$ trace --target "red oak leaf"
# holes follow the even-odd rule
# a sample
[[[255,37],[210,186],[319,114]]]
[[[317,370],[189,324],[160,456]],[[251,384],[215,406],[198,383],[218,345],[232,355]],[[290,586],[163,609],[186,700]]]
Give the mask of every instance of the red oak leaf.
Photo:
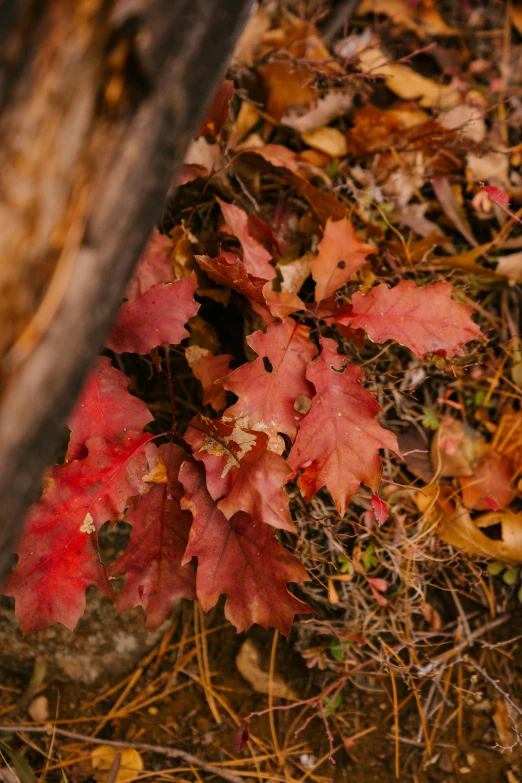
[[[317,352],[316,345],[309,339],[310,329],[289,318],[283,323],[274,323],[268,326],[266,334],[261,331],[255,332],[247,338],[248,345],[259,355],[255,361],[243,365],[229,375],[223,382],[224,388],[234,392],[240,399],[226,411],[226,415],[236,418],[246,419],[251,430],[261,423],[269,429],[288,434],[291,438],[295,437],[298,422],[304,417],[296,409],[295,404],[298,397],[313,398],[313,387],[306,379],[306,368]]]
[[[462,500],[465,506],[476,511],[503,508],[508,508],[516,494],[513,478],[516,472],[512,461],[507,457],[495,451],[491,451],[476,468],[472,476],[459,478],[462,494]]]
[[[70,629],[74,628],[85,608],[85,589],[92,583],[107,596],[112,596],[112,591],[96,551],[94,532],[107,520],[115,521],[122,516],[130,496],[145,492],[148,488],[142,477],[149,467],[143,446],[151,437],[128,432],[121,443],[109,444],[97,437],[87,442],[89,453],[87,458],[51,468],[46,476],[43,498],[30,508],[18,547],[19,560],[14,572],[9,576],[4,590],[5,594],[15,597],[16,613],[24,633],[43,629],[56,622],[60,622]]]
[[[113,331],[107,342],[107,347],[118,353],[127,352],[146,354],[163,343],[176,344],[189,335],[183,325],[198,312],[199,306],[193,299],[197,284],[196,278],[193,273],[191,276],[168,284],[154,286],[133,302],[125,302],[120,308],[118,317]]]
[[[220,284],[235,290],[253,302],[266,308],[266,302],[262,292],[267,280],[249,274],[244,264],[238,256],[233,253],[222,252],[218,259],[203,255],[194,256],[200,267],[211,279]]]
[[[249,740],[250,735],[249,732],[249,727],[247,722],[248,721],[244,720],[238,727],[235,733],[234,738],[234,745],[238,753],[242,752],[246,746]]]
[[[508,206],[510,203],[509,199],[506,193],[502,190],[495,186],[483,186],[483,190],[487,193],[489,200],[500,205],[504,206]]]
[[[230,109],[229,105],[234,95],[234,81],[225,79],[219,86],[216,92],[197,136],[205,136],[209,134],[217,137],[222,129],[229,115]]]
[[[291,473],[286,461],[277,453],[268,449],[269,439],[265,432],[248,430],[242,427],[242,421],[213,421],[204,417],[195,416],[184,436],[192,448],[194,457],[205,464],[208,490],[213,499],[217,501],[220,510],[229,520],[236,512],[243,511],[251,516],[257,522],[263,522],[277,528],[295,532],[289,509],[289,501],[284,485]]]
[[[386,504],[380,497],[373,493],[372,492],[371,501],[372,509],[379,526],[385,523],[388,517],[388,509]]]
[[[129,301],[134,301],[155,285],[174,280],[173,264],[170,256],[172,249],[172,240],[162,234],[155,228],[138,262],[137,266],[125,292],[125,298]]]
[[[261,278],[267,281],[273,279],[275,272],[274,267],[269,263],[271,256],[269,252],[258,242],[251,236],[248,225],[248,216],[246,212],[233,204],[226,203],[217,197],[223,215],[234,236],[239,240],[243,253],[243,262],[248,272],[256,277]]]
[[[300,310],[305,310],[306,306],[302,300],[295,293],[274,291],[271,286],[271,282],[267,282],[263,288],[263,295],[268,309],[272,316],[281,320],[285,320],[290,314]]]
[[[210,278],[220,284],[233,289],[247,298],[255,309],[266,321],[270,321],[270,314],[283,321],[290,313],[306,308],[305,304],[294,294],[273,291],[270,282],[250,274],[239,257],[232,253],[222,252],[221,256],[217,258],[200,255],[195,256],[200,268],[207,273]]]
[[[469,341],[482,337],[479,326],[472,321],[473,308],[451,300],[451,283],[439,283],[419,288],[412,280],[403,281],[389,290],[385,284],[380,284],[364,296],[357,293],[353,296],[352,312],[339,318],[339,323],[348,325],[355,329],[363,328],[373,342],[380,343],[392,339],[407,347],[422,359],[428,351],[450,356],[463,355],[462,346]]]
[[[92,437],[100,437],[111,442],[119,441],[126,430],[141,431],[153,418],[145,403],[128,392],[129,377],[112,366],[109,357],[98,357],[95,367],[87,379],[77,404],[69,418],[68,423],[71,434],[67,455],[67,461],[84,458],[87,454],[85,442]]]
[[[209,404],[218,413],[222,411],[226,404],[225,390],[221,381],[230,371],[229,364],[233,357],[229,354],[214,355],[207,349],[192,345],[185,349],[185,357],[195,377],[202,385],[204,394],[203,399],[203,404]]]
[[[146,612],[146,627],[153,631],[170,617],[175,603],[181,598],[195,599],[195,571],[190,565],[182,565],[182,559],[188,540],[192,518],[190,514],[179,507],[183,489],[176,476],[187,455],[175,444],[164,444],[158,451],[167,469],[168,483],[155,484],[146,495],[137,499],[134,507],[128,510],[123,519],[133,527],[129,544],[124,554],[108,567],[108,576],[112,578],[126,576],[125,585],[115,598],[115,613],[119,614],[141,604]]]
[[[346,357],[337,353],[337,345],[333,340],[325,338],[321,340],[322,353],[308,366],[307,377],[316,389],[311,409],[300,424],[297,437],[287,460],[294,471],[303,470],[297,482],[306,502],[324,485],[332,496],[339,514],[343,516],[350,497],[358,491],[362,482],[376,491],[379,485],[382,469],[379,448],[386,448],[399,453],[396,437],[393,433],[382,428],[375,419],[380,409],[372,394],[360,385],[363,372],[360,368],[347,363]]]
[[[351,278],[353,274],[363,266],[369,253],[376,252],[376,248],[365,243],[362,239],[358,238],[352,225],[346,217],[336,221],[328,219],[325,228],[323,238],[318,246],[318,253],[312,262],[312,276],[316,284],[315,293],[315,301],[319,302],[330,297]]]
[[[286,583],[308,581],[309,577],[300,561],[275,540],[273,529],[261,522],[254,523],[247,514],[240,512],[227,519],[207,490],[203,468],[188,460],[182,467],[179,477],[186,494],[180,505],[192,512],[193,520],[189,543],[183,561],[188,562],[193,556],[198,558],[196,588],[199,601],[206,612],[213,607],[221,594],[226,594],[225,615],[239,632],[246,631],[256,622],[266,628],[273,627],[287,635],[296,613],[308,613],[313,610],[287,591]]]

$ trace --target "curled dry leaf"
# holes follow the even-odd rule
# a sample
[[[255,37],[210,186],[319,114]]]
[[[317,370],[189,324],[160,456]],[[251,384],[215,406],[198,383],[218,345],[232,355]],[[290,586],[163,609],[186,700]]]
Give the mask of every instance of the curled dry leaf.
[[[347,144],[345,135],[336,128],[328,127],[321,127],[311,131],[305,132],[301,134],[301,138],[308,146],[325,153],[332,158],[344,157],[347,153]]]
[[[418,99],[421,107],[431,107],[436,106],[449,107],[458,103],[458,93],[451,85],[444,86],[421,75],[408,66],[394,62],[377,47],[370,47],[360,52],[359,56],[361,70],[365,73],[384,78],[387,87],[398,96],[406,100]]]
[[[431,484],[416,495],[416,502],[420,511],[427,514],[433,522],[437,522],[437,532],[440,538],[447,543],[470,554],[485,557],[490,557],[505,563],[522,564],[522,514],[502,510],[483,514],[474,521],[467,508],[454,502],[455,493],[451,487],[439,486]],[[483,533],[489,529],[494,533],[491,537]],[[498,533],[500,527],[500,539]]]
[[[510,459],[492,450],[478,466],[471,477],[461,478],[460,483],[463,504],[468,508],[476,511],[495,510],[508,507],[515,496],[515,490],[512,480],[514,473],[514,466]]]
[[[453,35],[460,34],[459,30],[448,26],[444,21],[432,0],[423,0],[414,4],[405,0],[363,0],[358,7],[357,14],[361,16],[372,13],[386,15],[395,24],[413,31],[422,38],[426,38],[426,34],[432,36]]]
[[[478,463],[487,454],[489,447],[484,438],[480,436],[478,432],[463,422],[452,417],[447,416],[442,418],[432,441],[430,452],[432,467],[438,477],[471,477]]]
[[[353,95],[349,92],[338,90],[332,90],[319,98],[313,106],[304,113],[290,110],[285,114],[281,120],[281,124],[291,127],[298,132],[302,134],[312,133],[317,130],[323,128],[332,120],[344,114],[351,108],[353,101]]]
[[[297,700],[298,696],[286,683],[279,675],[275,674],[271,679],[268,671],[262,666],[260,653],[256,645],[252,639],[246,639],[243,643],[236,657],[236,667],[244,679],[248,681],[252,688],[259,693],[263,693],[267,694],[271,691],[275,698],[281,698],[291,700]]]
[[[222,129],[229,115],[230,109],[230,102],[234,95],[234,81],[225,79],[219,86],[214,96],[211,104],[206,113],[205,118],[197,134],[199,136],[211,135],[217,137]]]
[[[249,740],[249,729],[248,724],[245,719],[238,727],[235,733],[234,738],[234,745],[238,753],[242,752],[246,746]]]

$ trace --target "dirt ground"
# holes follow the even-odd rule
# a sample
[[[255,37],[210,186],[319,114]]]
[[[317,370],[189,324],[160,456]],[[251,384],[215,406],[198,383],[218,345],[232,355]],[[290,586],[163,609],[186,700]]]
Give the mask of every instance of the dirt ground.
[[[307,668],[302,657],[293,650],[294,637],[278,639],[271,669],[274,634],[258,628],[242,636],[224,623],[221,608],[205,618],[200,609],[182,605],[172,623],[150,636],[144,628],[139,609],[115,619],[108,601],[94,592],[89,595],[87,612],[76,633],[56,628],[21,639],[6,600],[0,618],[0,713],[3,723],[50,727],[45,735],[16,732],[4,735],[3,754],[7,763],[25,760],[38,779],[79,781],[107,780],[93,776],[91,746],[86,739],[67,738],[52,734],[55,727],[107,740],[121,740],[130,744],[151,743],[167,749],[178,748],[243,778],[280,781],[343,781],[357,783],[402,780],[436,783],[470,780],[479,783],[520,780],[520,752],[501,749],[516,742],[505,700],[469,666],[444,666],[424,691],[421,681],[418,695],[425,707],[428,697],[438,706],[428,728],[428,744],[412,693],[386,676],[359,676],[342,691],[342,703],[328,720],[334,739],[334,765],[328,759],[328,739],[319,716],[307,723],[310,714],[304,705],[251,718],[249,748],[238,754],[234,748],[234,734],[245,715],[266,709],[271,703],[287,707],[294,701],[305,700],[319,693],[321,674]],[[139,779],[168,780],[201,780],[201,770],[156,753],[145,753]],[[514,636],[520,618],[511,618],[487,635],[494,645]],[[490,674],[502,677],[500,649],[516,672],[517,642],[494,650],[499,670]],[[247,660],[239,666],[261,691],[272,687],[272,696],[256,691],[238,670],[237,656],[242,649]],[[396,721],[392,696],[394,686],[398,688],[400,709]],[[291,699],[276,698],[281,688]]]

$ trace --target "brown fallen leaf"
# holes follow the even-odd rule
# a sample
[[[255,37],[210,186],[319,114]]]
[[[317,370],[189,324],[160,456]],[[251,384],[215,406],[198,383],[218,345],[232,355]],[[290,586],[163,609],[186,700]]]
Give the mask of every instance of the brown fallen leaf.
[[[408,66],[393,62],[377,47],[370,47],[359,54],[360,67],[363,72],[384,78],[386,86],[397,95],[406,100],[418,99],[421,106],[427,108],[435,106],[450,107],[458,102],[458,96],[454,88],[450,85],[442,85],[418,73]]]
[[[325,153],[333,158],[344,157],[348,152],[346,139],[343,133],[336,128],[328,127],[321,127],[312,131],[308,131],[301,134],[301,138],[308,146]]]
[[[432,0],[422,0],[414,5],[406,0],[363,0],[357,10],[357,15],[362,16],[370,13],[388,16],[392,22],[414,32],[421,38],[425,38],[427,34],[431,36],[454,35],[460,32],[454,28],[450,27],[445,23]]]
[[[236,657],[236,665],[239,672],[250,684],[253,689],[260,693],[269,693],[270,685],[270,677],[269,672],[262,667],[260,653],[252,640],[247,638],[243,643]],[[273,676],[271,686],[271,690],[274,697],[290,700],[297,700],[298,696],[295,693],[284,681],[278,674]]]
[[[475,522],[466,508],[456,502],[454,490],[450,487],[431,484],[415,495],[415,501],[420,511],[428,515],[431,522],[437,524],[437,534],[445,542],[470,554],[485,557],[490,557],[505,563],[518,564],[522,563],[522,513],[517,514],[505,511],[493,512],[481,515]],[[483,531],[489,528],[495,531],[495,539],[488,537]],[[500,538],[498,538],[498,527],[500,527]]]
[[[487,452],[489,448],[486,442],[473,428],[454,418],[447,416],[441,419],[439,426],[432,441],[430,452],[432,467],[438,477],[468,477],[473,476],[475,467],[479,461]]]
[[[106,780],[106,774],[111,768],[118,753],[120,754],[120,765],[115,779],[115,783],[130,783],[139,777],[144,768],[143,761],[138,751],[132,748],[126,748],[118,749],[111,746],[104,745],[100,745],[91,750],[91,760],[96,779],[100,783]]]
[[[465,214],[462,205],[461,191],[453,188],[446,176],[437,176],[432,178],[431,183],[438,200],[442,208],[446,215],[462,235],[472,246],[476,247],[478,243],[476,242]]]
[[[515,489],[512,482],[514,471],[511,460],[495,451],[491,451],[480,463],[471,477],[460,477],[459,482],[461,487],[463,504],[468,508],[476,511],[485,510],[495,510],[499,508],[507,508],[515,496]]]

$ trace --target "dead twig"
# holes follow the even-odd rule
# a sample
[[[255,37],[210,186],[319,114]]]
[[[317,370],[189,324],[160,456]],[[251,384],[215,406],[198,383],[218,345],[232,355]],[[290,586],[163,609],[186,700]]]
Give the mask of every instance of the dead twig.
[[[182,750],[170,747],[138,742],[130,742],[98,738],[54,727],[54,734],[78,741],[92,744],[105,745],[117,748],[126,748],[140,750],[171,758],[179,758],[187,763],[232,783],[244,783],[241,777],[208,763],[189,753]],[[50,728],[46,726],[37,727],[20,725],[0,726],[0,732],[8,733],[29,733],[46,734],[50,733]]]

